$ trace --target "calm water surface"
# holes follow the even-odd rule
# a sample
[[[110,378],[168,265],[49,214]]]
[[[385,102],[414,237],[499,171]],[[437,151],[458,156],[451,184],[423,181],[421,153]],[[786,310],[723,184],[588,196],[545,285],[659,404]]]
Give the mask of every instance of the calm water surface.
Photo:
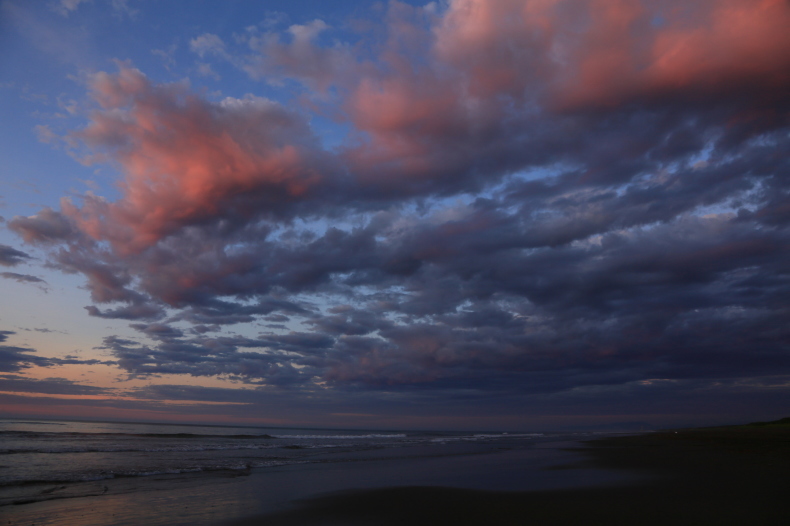
[[[81,525],[106,524],[210,524],[249,512],[274,509],[294,499],[337,489],[408,485],[436,485],[503,490],[540,489],[601,482],[605,477],[588,469],[569,476],[570,471],[545,469],[579,459],[564,449],[593,435],[586,433],[454,433],[447,432],[336,430],[257,427],[207,426],[29,420],[0,420],[0,512],[19,523],[58,524],[65,520]]]

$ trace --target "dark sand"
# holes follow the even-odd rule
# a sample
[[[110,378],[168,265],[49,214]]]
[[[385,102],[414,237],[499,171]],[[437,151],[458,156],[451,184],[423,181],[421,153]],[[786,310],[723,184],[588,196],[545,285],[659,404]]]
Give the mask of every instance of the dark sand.
[[[637,436],[615,437],[586,442],[585,451],[597,466],[618,470],[636,470],[653,475],[627,485],[544,491],[496,492],[442,487],[400,487],[340,493],[307,500],[295,510],[249,518],[231,523],[236,526],[363,525],[676,525],[775,525],[790,525],[790,426],[741,426],[733,427],[670,431]]]

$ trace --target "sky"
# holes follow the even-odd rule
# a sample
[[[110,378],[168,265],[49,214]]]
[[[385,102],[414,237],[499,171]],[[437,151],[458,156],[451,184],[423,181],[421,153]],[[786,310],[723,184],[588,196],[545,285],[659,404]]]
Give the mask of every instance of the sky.
[[[790,22],[787,0],[466,0],[414,1],[0,0],[0,416],[393,429],[547,430],[710,425],[785,417],[790,408]]]

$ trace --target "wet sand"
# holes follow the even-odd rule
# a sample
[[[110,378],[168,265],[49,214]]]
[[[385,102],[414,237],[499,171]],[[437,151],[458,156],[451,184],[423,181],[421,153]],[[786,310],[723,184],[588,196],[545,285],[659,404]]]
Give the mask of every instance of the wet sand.
[[[645,477],[630,483],[611,486],[543,491],[499,492],[442,487],[401,487],[337,493],[303,501],[296,510],[249,518],[231,523],[235,526],[377,525],[549,525],[730,525],[785,525],[790,517],[790,426],[736,427],[670,431],[644,435],[607,438],[586,443],[584,451],[596,467],[644,473]]]

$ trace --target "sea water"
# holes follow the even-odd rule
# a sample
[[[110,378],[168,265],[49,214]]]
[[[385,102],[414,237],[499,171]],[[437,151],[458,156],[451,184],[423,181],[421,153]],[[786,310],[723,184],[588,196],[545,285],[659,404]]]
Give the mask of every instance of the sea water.
[[[24,420],[0,420],[0,506],[100,494],[108,490],[108,484],[119,479],[172,478],[188,478],[192,481],[219,476],[245,476],[257,471],[299,464],[347,464],[373,461],[472,455],[500,450],[529,448],[541,443],[583,439],[588,434],[516,433],[471,433],[305,429],[261,427],[206,426],[161,424]]]

